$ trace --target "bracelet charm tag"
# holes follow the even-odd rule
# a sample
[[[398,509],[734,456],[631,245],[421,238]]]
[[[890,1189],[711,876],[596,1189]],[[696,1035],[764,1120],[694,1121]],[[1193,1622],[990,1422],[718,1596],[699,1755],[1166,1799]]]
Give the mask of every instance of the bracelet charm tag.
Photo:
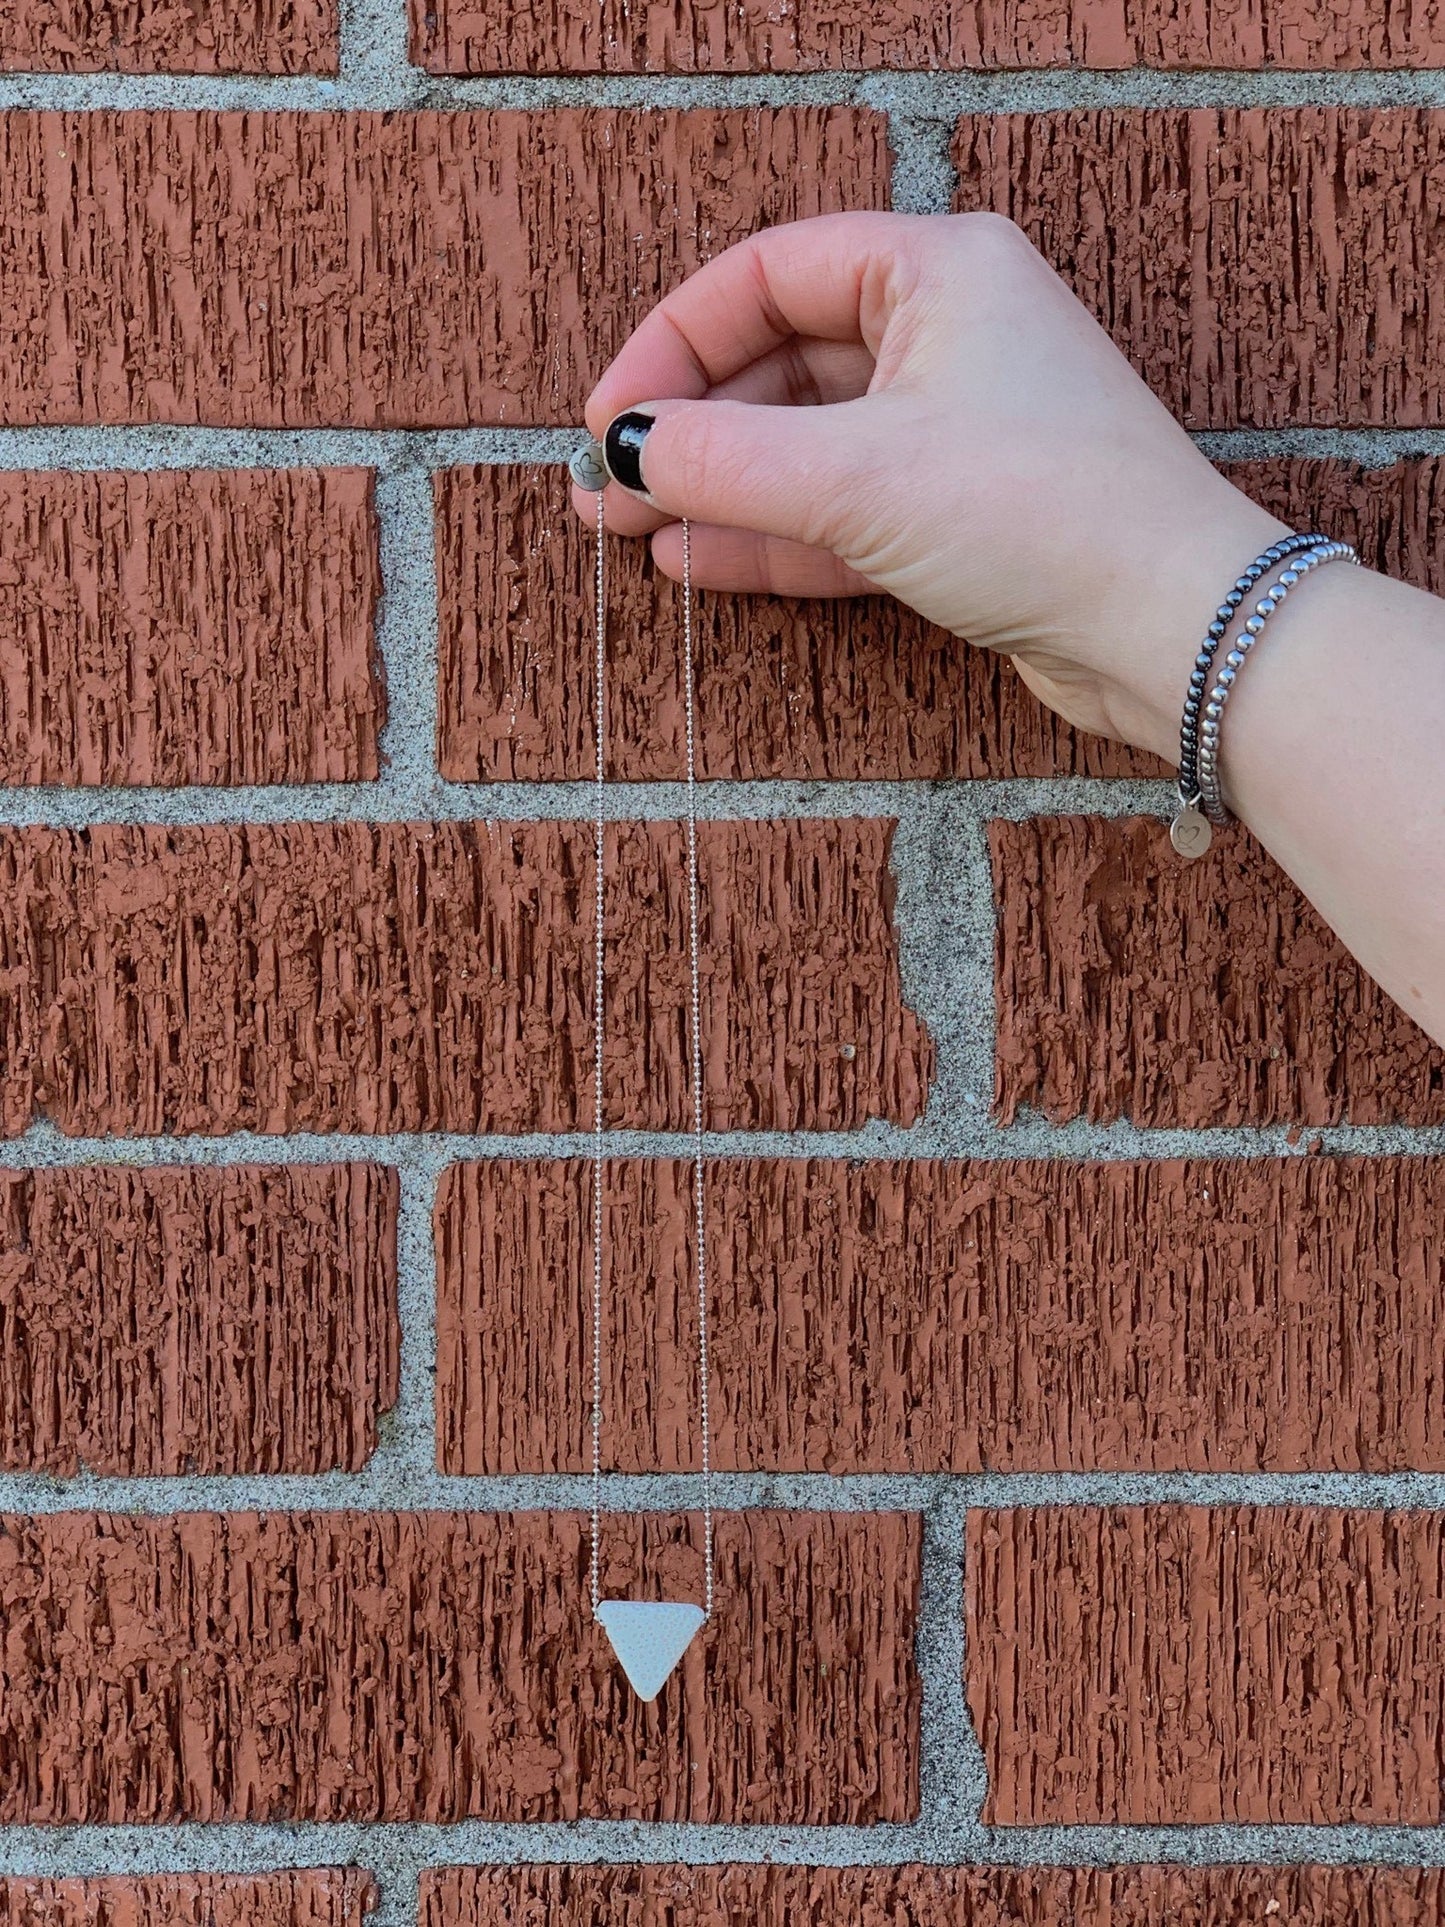
[[[1209,850],[1212,840],[1212,827],[1208,819],[1195,803],[1190,803],[1181,807],[1170,825],[1170,837],[1173,847],[1178,854],[1190,860],[1203,856]]]

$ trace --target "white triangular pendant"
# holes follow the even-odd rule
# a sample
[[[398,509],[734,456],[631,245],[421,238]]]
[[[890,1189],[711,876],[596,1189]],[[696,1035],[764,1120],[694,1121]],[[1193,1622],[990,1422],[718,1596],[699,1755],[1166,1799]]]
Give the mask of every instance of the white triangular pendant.
[[[703,1609],[692,1603],[603,1600],[596,1606],[596,1616],[605,1629],[619,1663],[639,1698],[646,1702],[654,1700],[705,1620]]]

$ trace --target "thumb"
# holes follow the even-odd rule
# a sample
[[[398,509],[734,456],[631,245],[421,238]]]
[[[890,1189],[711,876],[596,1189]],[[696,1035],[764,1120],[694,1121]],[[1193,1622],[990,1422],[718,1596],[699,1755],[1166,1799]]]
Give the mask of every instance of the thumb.
[[[730,400],[665,400],[641,404],[616,417],[606,431],[603,444],[611,477],[669,516],[757,532],[840,553],[856,541],[861,517],[877,502],[880,480],[898,447],[908,446],[891,419],[896,412],[885,396],[865,396],[852,401],[816,406],[770,406]]]

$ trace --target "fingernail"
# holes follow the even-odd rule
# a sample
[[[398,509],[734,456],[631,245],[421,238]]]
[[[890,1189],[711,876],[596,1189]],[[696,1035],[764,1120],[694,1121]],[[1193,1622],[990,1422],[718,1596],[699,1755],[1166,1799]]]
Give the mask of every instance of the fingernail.
[[[654,425],[654,417],[638,411],[628,411],[616,417],[607,428],[604,438],[604,449],[607,468],[613,479],[629,491],[646,493],[641,466],[641,453],[644,440]]]

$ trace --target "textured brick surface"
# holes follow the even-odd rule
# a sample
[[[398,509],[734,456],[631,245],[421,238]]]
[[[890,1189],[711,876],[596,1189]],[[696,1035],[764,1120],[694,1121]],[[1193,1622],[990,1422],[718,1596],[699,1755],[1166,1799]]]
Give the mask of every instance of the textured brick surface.
[[[1445,1160],[1299,1158],[1143,1163],[720,1160],[707,1166],[714,1457],[721,1468],[832,1471],[1209,1470],[1445,1470]],[[445,1173],[438,1201],[438,1440],[442,1468],[466,1474],[577,1471],[589,1462],[587,1413],[576,1392],[589,1372],[590,1256],[577,1229],[591,1221],[591,1167],[584,1162],[487,1160]],[[605,1462],[627,1471],[697,1468],[690,1165],[629,1160],[607,1166],[608,1321]]]
[[[1037,704],[998,656],[976,651],[885,597],[830,601],[704,595],[697,605],[699,768],[703,776],[880,779],[1064,773],[1113,774],[1157,766],[1068,728]],[[591,679],[577,674],[577,631],[591,620],[593,535],[571,511],[565,473],[558,467],[486,467],[444,470],[435,482],[441,635],[439,745],[442,771],[457,780],[575,780],[591,775],[593,716]],[[608,710],[614,777],[631,780],[676,778],[684,762],[679,591],[650,568],[644,544],[612,542],[607,551],[610,651]]]
[[[1388,0],[1327,10],[1266,0],[1078,0],[1049,9],[1019,7],[1004,0],[892,0],[870,7],[853,0],[803,0],[784,8],[769,0],[745,0],[726,9],[693,0],[684,5],[607,0],[599,7],[563,4],[541,9],[516,0],[412,0],[412,57],[434,72],[754,72],[829,69],[1072,66],[1102,67],[1404,67],[1445,63],[1445,24],[1429,0]]]
[[[1005,1121],[1028,1105],[1057,1120],[1083,1115],[1095,1120],[1123,1117],[1145,1126],[1445,1121],[1445,1056],[1362,971],[1277,867],[1240,830],[1230,833],[1227,861],[1182,865],[1171,855],[1164,823],[1153,819],[1104,820],[1080,817],[992,823],[989,831],[998,915],[996,1101]]]
[[[375,778],[385,698],[373,640],[379,584],[370,474],[365,470],[164,472],[0,474],[0,782],[67,784],[238,784]]]
[[[118,1875],[80,1879],[8,1878],[0,1881],[0,1927],[362,1927],[376,1900],[375,1883],[366,1871],[349,1868],[278,1872],[255,1875],[205,1873],[141,1876]]]
[[[826,209],[889,204],[891,130],[914,197],[938,172],[922,83],[856,84],[867,69],[999,76],[1037,110],[957,123],[958,203],[1014,214],[1191,428],[1380,428],[1403,458],[1445,425],[1445,106],[1295,107],[1333,96],[1445,101],[1445,0],[347,0],[0,0],[0,74],[39,70],[0,115],[0,423],[25,471],[0,474],[0,780],[23,827],[0,828],[0,1135],[31,1132],[0,1193],[0,1624],[0,1848],[39,1878],[0,1877],[0,1927],[361,1927],[377,1907],[401,1927],[1445,1927],[1442,1868],[1256,1865],[1258,1835],[1189,1835],[1157,1865],[1090,1866],[1103,1835],[1009,1835],[1006,1867],[976,1863],[971,1776],[987,1765],[986,1822],[1003,1825],[1445,1824],[1445,1511],[1406,1510],[1445,1469],[1445,1156],[1318,1155],[1317,1125],[1445,1125],[1445,1064],[1240,832],[1215,866],[1177,865],[1160,824],[1075,817],[993,826],[997,1008],[923,982],[980,1049],[997,1028],[997,1114],[1073,1120],[1066,1159],[781,1157],[838,1143],[789,1134],[918,1121],[936,1062],[902,979],[948,969],[939,913],[896,931],[891,823],[820,818],[702,827],[705,1122],[736,1133],[707,1164],[715,1464],[758,1477],[761,1510],[719,1515],[717,1616],[653,1706],[636,1702],[589,1610],[586,1488],[591,1167],[486,1136],[587,1130],[593,1091],[592,828],[509,791],[510,823],[390,821],[442,779],[529,785],[591,776],[591,545],[559,464],[443,467],[443,459],[546,452],[512,429],[575,429],[594,379],[657,296],[747,232]],[[1000,663],[879,598],[831,602],[701,595],[697,607],[702,775],[802,783],[1161,775],[1154,760],[1068,731]],[[638,1156],[607,1167],[603,1462],[628,1473],[697,1470],[691,1168]],[[609,828],[607,1123],[680,1133],[689,1120],[685,874],[679,825]],[[1349,536],[1373,566],[1445,591],[1445,457],[1374,469],[1326,459],[1240,462],[1228,472],[1287,521]],[[635,544],[610,544],[610,777],[677,778],[683,765],[679,598]],[[922,1475],[1038,1474],[929,1545],[914,1514],[771,1510],[777,1474]],[[622,1512],[604,1523],[605,1593],[700,1598],[701,1518]],[[1288,1124],[1294,1156],[1128,1159],[1112,1121],[1179,1132]],[[585,1820],[637,1823],[620,1850],[720,1865],[566,1865]],[[1289,1497],[1390,1500],[1397,1511],[1235,1507],[1254,1473],[1296,1475]],[[1273,100],[1259,108],[1081,110],[1110,69],[1133,99]],[[431,542],[440,616],[435,759],[428,729]],[[1356,1832],[1319,1853],[1396,1861],[1400,1836]],[[401,683],[385,771],[381,612]],[[928,1128],[999,1154],[966,1106]],[[419,1213],[436,1188],[436,1318]],[[315,1852],[361,1868],[271,1873]],[[320,75],[252,85],[165,75]],[[216,1166],[187,1137],[236,1135]],[[968,1865],[858,1865],[922,1852]],[[461,89],[426,72],[515,76]]]
[[[0,839],[0,1019],[7,1074],[0,1088],[10,1132],[44,1115],[70,1133],[190,1131],[566,1131],[591,1120],[591,826],[574,823],[297,823],[234,828],[97,827],[91,831],[8,831]],[[873,820],[708,824],[698,834],[703,903],[703,1018],[709,1123],[716,1129],[845,1129],[875,1116],[917,1119],[933,1067],[933,1045],[902,1003],[887,854],[893,827]],[[680,826],[635,823],[608,832],[607,1119],[659,1130],[688,1122],[686,883]]]
[[[310,1472],[362,1466],[375,1445],[378,1417],[397,1397],[396,1174],[378,1167],[88,1167],[0,1173],[0,1463],[9,1468],[123,1476],[226,1472]]]
[[[1432,266],[1445,243],[1445,111],[1304,108],[1257,110],[1081,111],[967,118],[957,132],[958,207],[989,207],[1018,219],[1167,402],[1191,426],[1346,424],[1404,427],[1445,422],[1445,304]]]
[[[990,1776],[983,1819],[999,1823],[1438,1823],[1441,1816],[1442,1703],[1445,1698],[1445,1514],[1303,1508],[1047,1507],[969,1514],[966,1565],[968,1699]]]
[[[641,314],[696,263],[761,225],[824,210],[886,203],[888,163],[883,117],[846,108],[778,111],[459,113],[9,113],[0,123],[0,422],[198,422],[222,425],[435,425],[577,421],[592,383]]]
[[[13,0],[0,11],[0,69],[68,72],[335,73],[339,49],[339,0],[205,0]]]
[[[1159,774],[1165,767],[1149,757],[1070,729],[1034,700],[998,655],[969,649],[888,598],[829,601],[702,595],[697,606],[701,773],[714,778],[909,779]],[[458,781],[579,780],[591,775],[592,685],[576,673],[576,633],[591,620],[593,538],[572,512],[563,468],[488,466],[442,470],[435,479],[440,616],[439,753],[444,774]],[[1368,564],[1435,590],[1445,585],[1445,465],[1429,458],[1372,470],[1339,461],[1299,459],[1224,465],[1239,486],[1294,526],[1320,526],[1355,542]],[[622,780],[664,780],[680,772],[683,756],[679,602],[676,587],[651,571],[643,544],[614,542],[608,548],[610,774]]]
[[[72,1134],[256,1131],[567,1130],[591,1120],[591,825],[546,822],[520,825],[363,823],[8,831],[0,835],[0,1117],[13,1133],[41,1114]],[[850,1128],[877,1114],[913,1122],[921,1112],[934,1058],[926,1033],[901,1001],[888,855],[892,826],[881,821],[710,823],[700,829],[704,956],[703,1025],[709,1121],[714,1128]],[[688,980],[682,828],[629,823],[608,834],[608,1120],[613,1127],[678,1128],[691,1117],[685,1032]]]
[[[1006,1867],[623,1866],[449,1867],[423,1873],[420,1927],[674,1927],[936,1927],[1162,1927],[1235,1927],[1272,1921],[1304,1927],[1436,1927],[1445,1912],[1445,1879],[1437,1869],[1344,1867],[1144,1866],[1093,1869]]]
[[[911,1819],[917,1800],[918,1692],[912,1657],[920,1551],[918,1521],[908,1515],[725,1514],[718,1519],[717,1617],[653,1708],[633,1697],[586,1605],[586,1521],[575,1514],[462,1515],[435,1512],[143,1518],[73,1514],[4,1522],[0,1566],[6,1637],[0,1668],[0,1814],[7,1823],[288,1818],[565,1820],[580,1816],[829,1824]],[[700,1522],[635,1516],[607,1521],[602,1571],[603,1592],[696,1597],[701,1585]]]
[[[1321,530],[1354,543],[1366,566],[1408,581],[1437,595],[1445,593],[1445,460],[1424,457],[1377,468],[1326,459],[1282,459],[1221,465],[1237,486],[1296,528]]]

